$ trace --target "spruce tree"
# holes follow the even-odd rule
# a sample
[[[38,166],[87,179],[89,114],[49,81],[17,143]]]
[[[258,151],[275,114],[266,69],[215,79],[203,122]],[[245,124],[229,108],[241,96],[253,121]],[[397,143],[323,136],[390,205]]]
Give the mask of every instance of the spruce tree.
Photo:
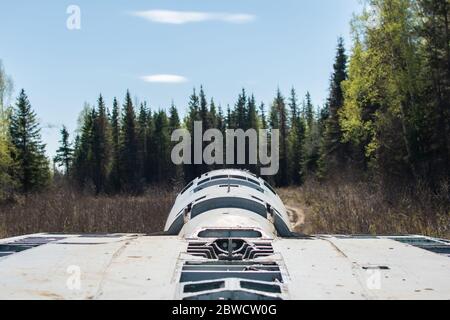
[[[93,127],[92,155],[93,157],[93,180],[97,195],[98,194],[106,191],[108,180],[112,165],[112,143],[111,130],[104,101],[101,94],[98,99],[98,106],[95,115]]]
[[[142,191],[142,187],[139,183],[139,177],[137,168],[139,163],[138,158],[138,141],[136,123],[136,117],[133,104],[129,90],[127,91],[123,108],[121,139],[120,160],[120,177],[122,188],[124,191],[133,193]]]
[[[200,104],[199,115],[202,122],[203,131],[210,129],[211,125],[209,122],[209,114],[208,105],[205,93],[203,88],[201,85],[199,95]]]
[[[247,114],[247,128],[251,128],[257,130],[259,129],[258,117],[256,103],[254,95],[250,95],[252,96],[248,99]]]
[[[420,132],[416,140],[422,141],[421,152],[422,168],[427,168],[423,174],[431,184],[439,185],[444,178],[449,184],[450,180],[450,171],[449,167],[450,159],[450,4],[448,0],[419,0],[417,8],[422,24],[417,28],[422,41],[422,54],[424,58],[422,73],[424,81],[425,93],[421,103],[423,119],[415,119],[414,125],[419,128]]]
[[[314,105],[313,107],[311,96],[309,92],[307,92],[305,98],[306,101],[304,103],[304,117],[305,115],[308,130],[312,131],[314,124]]]
[[[116,192],[120,191],[120,171],[119,167],[120,163],[120,134],[121,130],[120,125],[121,121],[120,112],[120,107],[118,102],[116,98],[114,98],[112,112],[110,121],[111,125],[112,154],[112,166],[110,176],[110,184],[112,189]]]
[[[74,150],[73,149],[69,139],[69,133],[64,125],[60,132],[61,136],[60,145],[56,152],[56,157],[55,155],[54,162],[58,165],[64,167],[64,172],[66,176],[69,176],[71,171]]]
[[[288,130],[289,132],[288,121],[285,99],[281,93],[280,89],[278,89],[277,94],[273,102],[271,110],[270,119],[272,129],[278,129],[280,134],[279,149],[279,171],[275,178],[275,182],[277,186],[287,186],[290,182],[288,171]]]
[[[347,56],[345,52],[344,42],[342,38],[338,38],[338,42],[336,56],[333,68],[334,70],[331,78],[329,95],[325,111],[321,117],[324,122],[325,127],[321,149],[321,155],[320,164],[322,175],[331,169],[338,169],[343,166],[347,158],[346,151],[346,145],[342,141],[342,132],[339,120],[339,113],[344,104],[344,97],[342,88],[342,84],[347,78],[346,63],[347,65]]]
[[[181,124],[180,123],[180,118],[176,107],[173,102],[169,111],[168,128],[167,132],[169,140],[170,152],[169,150],[169,154],[173,148],[178,142],[171,142],[171,136],[174,131],[180,128]],[[170,184],[177,188],[182,183],[183,179],[183,168],[172,163],[170,159],[169,166],[169,173],[168,180]]]
[[[234,125],[236,129],[240,129],[244,130],[244,131],[248,129],[248,124],[247,117],[248,119],[247,104],[247,97],[245,89],[242,89],[242,93],[238,96],[238,100],[235,106],[234,115],[235,121]]]
[[[226,125],[226,119],[224,115],[223,110],[221,105],[220,104],[218,108],[217,123],[217,128],[221,131],[223,135],[225,135]]]
[[[80,189],[83,189],[87,187],[91,187],[94,168],[93,153],[93,147],[94,125],[96,114],[95,109],[86,105],[80,115],[80,126],[79,133],[76,138],[74,152],[74,156],[72,174]]]
[[[265,105],[262,101],[259,107],[259,113],[261,125],[261,128],[266,129],[268,129],[266,116],[265,111]]]
[[[212,125],[206,96],[203,88],[201,85],[199,95],[200,105],[199,114],[202,124],[202,131],[203,129],[202,135],[203,137],[204,131],[205,132],[211,128],[212,128]],[[210,169],[203,161],[201,165],[197,165],[198,175],[200,175],[209,171]],[[203,151],[207,144],[206,142],[202,142],[202,149]]]
[[[254,95],[252,94],[250,98],[248,99],[247,108],[247,123],[246,125],[247,129],[254,129],[258,134],[259,127],[258,116],[256,108],[256,103]],[[258,155],[258,149],[254,150],[250,150],[250,146],[246,141],[246,161],[249,161],[249,158],[250,152],[256,152],[256,155]],[[246,167],[247,169],[256,174],[258,170],[258,165],[248,163]],[[257,145],[256,148],[258,147]]]
[[[174,103],[172,101],[171,107],[169,111],[169,131],[170,135],[172,134],[174,130],[176,130],[180,128],[180,119],[177,108],[176,107]]]
[[[17,164],[17,169],[16,173],[20,186],[21,191],[25,193],[32,191],[38,191],[48,185],[50,177],[49,162],[45,155],[45,146],[42,142],[39,125],[36,117],[36,113],[33,111],[25,91],[22,89],[18,98],[14,109],[11,115],[9,126],[10,131],[11,141],[14,147],[13,159]]]
[[[199,97],[196,93],[195,87],[189,100],[188,109],[188,113],[185,119],[185,126],[190,133],[193,140],[195,138],[193,134],[194,132],[194,121],[202,121],[200,114],[200,102]],[[191,143],[191,164],[186,164],[184,167],[184,175],[187,183],[192,180],[201,175],[201,166],[194,164],[194,143]]]
[[[218,112],[216,108],[216,105],[213,98],[211,98],[210,102],[210,106],[208,114],[208,120],[209,128],[220,129],[219,126],[219,121],[218,116],[219,118]]]
[[[298,104],[298,101],[295,89],[293,87],[289,98],[290,120],[291,128],[289,134],[289,148],[288,152],[289,166],[288,171],[291,178],[292,183],[298,185],[303,182],[303,172],[302,165],[304,161],[303,150],[304,152],[305,128],[305,124],[301,116]]]
[[[171,169],[173,171],[172,163],[170,157],[171,148],[170,137],[168,129],[169,127],[169,122],[166,114],[162,109],[155,114],[154,119],[154,136],[155,152],[157,156],[155,165],[156,173],[156,182],[161,183],[174,183],[171,181],[172,175]]]
[[[149,135],[148,130],[148,119],[149,113],[146,102],[140,103],[140,106],[137,123],[138,127],[137,131],[138,141],[138,162],[139,164],[137,169],[138,171],[139,178],[143,183],[146,180],[145,175],[145,162],[148,156],[148,145],[147,140]]]
[[[312,101],[311,96],[308,91],[305,98],[304,107],[304,120],[306,124],[305,133],[304,145],[303,152],[303,160],[302,171],[305,176],[307,174],[312,175],[316,174],[320,155],[320,133],[319,126]]]
[[[156,182],[157,176],[156,167],[156,163],[158,155],[156,151],[157,147],[155,140],[155,119],[156,113],[154,113],[150,110],[148,110],[147,119],[147,137],[146,141],[147,145],[146,149],[147,149],[145,162],[144,163],[144,173],[145,181],[150,184]]]

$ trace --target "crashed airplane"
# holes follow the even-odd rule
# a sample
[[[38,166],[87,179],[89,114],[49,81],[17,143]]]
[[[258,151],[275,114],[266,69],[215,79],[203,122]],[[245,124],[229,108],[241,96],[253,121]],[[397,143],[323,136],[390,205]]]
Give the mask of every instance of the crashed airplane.
[[[218,170],[203,175],[189,184],[180,192],[169,215],[164,233],[156,235],[133,234],[35,234],[0,240],[0,299],[80,299],[223,300],[382,299],[450,299],[450,241],[421,236],[401,235],[383,236],[361,235],[321,235],[309,236],[293,232],[285,206],[273,188],[266,182],[248,172],[236,170]]]

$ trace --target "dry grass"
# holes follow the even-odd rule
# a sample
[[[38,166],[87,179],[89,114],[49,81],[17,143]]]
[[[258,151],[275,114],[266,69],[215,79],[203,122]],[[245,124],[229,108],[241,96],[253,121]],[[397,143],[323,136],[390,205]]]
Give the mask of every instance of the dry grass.
[[[415,187],[414,190],[408,189],[398,189],[394,188],[388,189],[376,185],[355,182],[347,183],[341,181],[337,182],[320,183],[316,181],[310,181],[302,187],[281,189],[280,194],[284,202],[289,206],[298,208],[304,212],[305,222],[301,229],[302,232],[312,234],[418,234],[450,238],[450,200],[448,196],[448,186],[444,186],[440,192],[434,193],[423,187]]]
[[[305,218],[304,224],[298,227],[297,231],[310,234],[420,234],[450,238],[450,201],[447,187],[437,194],[416,186],[415,190],[397,189],[386,190],[378,186],[365,183],[338,181],[323,183],[310,181],[300,188],[290,188],[278,190],[286,205],[293,208]],[[150,233],[162,231],[167,217],[175,198],[175,192],[154,188],[141,196],[119,196],[109,197],[105,196],[95,197],[78,193],[63,187],[51,190],[45,193],[18,198],[12,203],[0,205],[0,238],[18,235],[42,232],[75,233]]]
[[[41,194],[37,194],[19,198],[14,203],[0,205],[0,238],[10,236],[43,232],[68,233],[150,233],[162,231],[167,217],[175,198],[175,194],[170,191],[166,191],[154,188],[148,191],[144,196],[118,196],[112,197],[102,196],[96,197],[84,195],[63,189],[53,190]]]

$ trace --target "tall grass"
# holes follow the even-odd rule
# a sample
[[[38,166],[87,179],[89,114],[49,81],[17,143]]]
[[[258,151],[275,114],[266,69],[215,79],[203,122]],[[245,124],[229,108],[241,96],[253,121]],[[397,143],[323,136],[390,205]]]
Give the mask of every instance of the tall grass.
[[[288,205],[299,207],[304,212],[305,220],[302,232],[313,234],[418,234],[450,238],[450,202],[448,185],[443,185],[438,192],[434,192],[424,186],[420,185],[401,188],[397,187],[387,187],[373,183],[361,182],[331,181],[322,183],[310,179],[304,186],[297,188],[289,188],[280,190],[280,195]]]
[[[137,196],[96,196],[84,195],[66,188],[58,188],[42,193],[20,197],[7,204],[0,205],[0,237],[43,232],[68,233],[152,233],[162,231],[169,212],[175,198],[174,192],[158,188],[153,188],[147,191],[145,195]]]
[[[450,207],[449,188],[444,184],[439,192],[433,192],[422,185],[406,188],[380,186],[374,183],[358,182],[343,179],[322,183],[311,179],[303,187],[280,189],[279,193],[286,205],[297,208],[305,215],[305,224],[299,228],[301,232],[311,234],[419,234],[450,238]],[[67,187],[62,186],[43,193],[19,197],[9,203],[0,205],[0,238],[11,236],[42,232],[71,233],[152,233],[162,231],[169,212],[175,199],[175,191],[154,187],[141,196],[129,196],[125,195],[96,197],[79,193]]]

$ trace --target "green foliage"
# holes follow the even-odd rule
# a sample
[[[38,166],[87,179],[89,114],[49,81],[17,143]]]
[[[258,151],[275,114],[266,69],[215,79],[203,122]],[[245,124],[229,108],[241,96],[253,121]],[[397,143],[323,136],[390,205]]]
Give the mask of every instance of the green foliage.
[[[64,125],[60,132],[61,136],[60,145],[56,152],[56,155],[54,159],[55,164],[64,167],[65,175],[69,176],[72,165],[73,157],[73,149],[70,142],[69,137],[69,133]]]
[[[302,168],[303,166],[303,174],[306,176],[314,176],[318,169],[318,164],[320,156],[320,148],[321,134],[318,120],[316,114],[315,114],[311,96],[309,92],[306,93],[304,105],[303,120],[306,125],[305,131],[305,135],[303,147],[303,154],[304,152]]]
[[[86,105],[85,106],[80,115],[79,120],[79,133],[76,138],[74,143],[75,147],[73,169],[72,174],[80,188],[83,189],[92,184],[93,170],[93,135],[95,114],[95,110]]]
[[[288,169],[289,175],[292,179],[292,183],[296,185],[300,185],[303,181],[303,173],[304,154],[305,132],[305,122],[301,115],[299,108],[296,92],[294,88],[292,88],[291,93],[289,100],[290,116],[290,123],[291,127],[289,132],[288,143],[289,148],[288,153],[288,165],[289,165]]]
[[[135,112],[130,93],[131,92],[127,91],[123,108],[122,125],[120,141],[119,166],[120,178],[122,189],[123,191],[132,192],[140,191],[139,177],[137,168],[139,168],[139,157],[138,153],[139,151],[136,118]]]
[[[103,97],[99,96],[97,109],[94,113],[92,139],[93,173],[93,181],[95,188],[97,194],[104,192],[106,190],[112,165],[112,145],[111,126],[109,122]]]
[[[9,114],[11,110],[7,104],[8,98],[12,90],[12,82],[11,78],[7,76],[3,68],[3,66],[0,59],[0,201],[3,200],[11,195],[15,188],[17,183],[13,176],[14,164],[11,154],[14,151],[11,142],[9,134]]]
[[[288,137],[289,126],[288,125],[288,117],[286,107],[285,99],[281,93],[281,92],[278,88],[277,94],[272,105],[270,115],[270,123],[272,129],[279,129],[280,135],[279,159],[280,159],[279,171],[275,178],[276,185],[281,186],[285,186],[290,183],[289,172]]]
[[[110,188],[115,191],[120,190],[120,173],[119,169],[120,163],[120,133],[121,129],[120,125],[121,121],[121,116],[119,104],[116,98],[114,98],[113,103],[111,118],[110,117],[111,129],[112,159],[111,170],[109,179],[110,183]]]
[[[343,84],[345,103],[339,113],[342,132],[342,142],[350,142],[356,157],[362,160],[387,180],[402,179],[424,180],[432,182],[449,176],[448,170],[449,104],[450,98],[448,62],[450,57],[448,29],[449,25],[449,1],[372,0],[367,11],[358,17],[354,24],[355,42],[349,66],[349,77]]]
[[[25,91],[22,89],[18,98],[15,106],[10,117],[9,126],[9,132],[11,137],[11,141],[14,147],[13,159],[16,164],[16,168],[14,174],[20,185],[20,189],[23,193],[34,191],[38,191],[47,186],[50,179],[50,173],[48,160],[45,155],[45,146],[41,140],[40,130],[36,115],[31,106]]]
[[[342,38],[338,38],[338,42],[336,56],[330,83],[330,89],[327,105],[321,117],[324,122],[324,130],[321,148],[320,169],[320,173],[322,176],[329,173],[332,170],[337,170],[345,164],[347,156],[346,144],[343,143],[342,130],[340,124],[339,113],[344,104],[344,94],[342,88],[342,84],[347,78],[347,56],[345,52],[344,42]]]

